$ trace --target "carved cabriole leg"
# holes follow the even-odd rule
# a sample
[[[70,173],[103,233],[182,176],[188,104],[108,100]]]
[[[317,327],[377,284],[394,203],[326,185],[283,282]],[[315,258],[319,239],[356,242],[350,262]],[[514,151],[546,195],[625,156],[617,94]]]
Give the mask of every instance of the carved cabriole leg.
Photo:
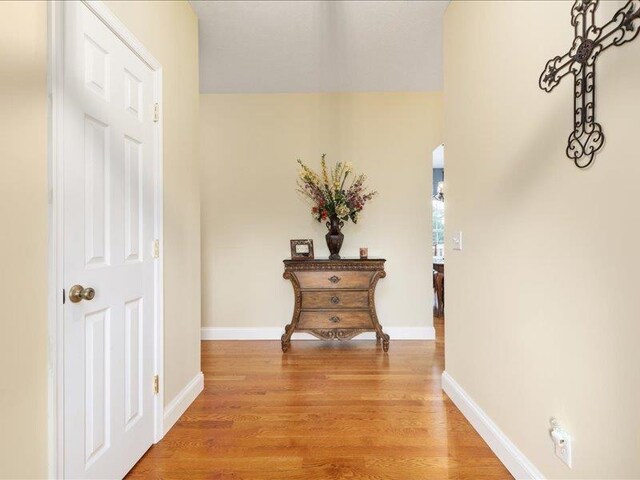
[[[294,310],[291,323],[285,326],[285,331],[281,338],[281,347],[283,352],[287,351],[290,345],[291,337],[298,323],[301,310],[301,293],[298,281],[295,275],[288,271],[284,271],[283,278],[290,280],[293,286],[295,299]]]
[[[287,351],[290,345],[290,342],[291,334],[288,334],[290,325],[285,326],[285,332],[281,337],[281,348],[283,352]]]
[[[377,271],[372,278],[369,290],[369,307],[370,313],[376,333],[377,343],[382,338],[383,349],[384,353],[388,351],[389,347],[390,338],[388,334],[384,333],[377,317],[375,305],[375,290],[378,279],[386,277],[386,271]]]

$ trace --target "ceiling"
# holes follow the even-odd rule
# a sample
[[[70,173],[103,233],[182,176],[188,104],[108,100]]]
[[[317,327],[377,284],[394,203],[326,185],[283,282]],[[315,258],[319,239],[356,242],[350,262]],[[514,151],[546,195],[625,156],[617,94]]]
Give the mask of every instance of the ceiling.
[[[442,20],[448,1],[359,1],[192,1],[192,5],[199,18],[200,88],[202,93],[225,93],[430,91],[442,89]]]

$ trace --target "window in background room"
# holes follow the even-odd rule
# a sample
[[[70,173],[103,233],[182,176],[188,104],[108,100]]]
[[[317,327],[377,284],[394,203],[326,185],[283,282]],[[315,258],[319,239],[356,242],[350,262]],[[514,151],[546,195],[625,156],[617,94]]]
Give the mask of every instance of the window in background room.
[[[433,151],[433,177],[432,200],[432,228],[433,234],[432,238],[433,256],[442,259],[444,256],[444,160],[444,145],[441,145]]]
[[[445,227],[445,214],[444,169],[444,145],[440,145],[433,152],[433,175],[432,198],[432,242],[433,264],[434,306],[434,316],[440,319],[444,319],[444,249]]]

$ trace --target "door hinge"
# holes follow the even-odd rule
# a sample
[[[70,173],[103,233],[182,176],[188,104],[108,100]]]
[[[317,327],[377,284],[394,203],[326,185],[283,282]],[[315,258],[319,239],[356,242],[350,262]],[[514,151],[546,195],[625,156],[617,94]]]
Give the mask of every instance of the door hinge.
[[[159,104],[160,103],[155,103],[154,106],[154,112],[153,121],[158,123],[160,115]]]
[[[154,259],[158,259],[160,255],[160,246],[158,238],[153,241],[152,250],[152,256]]]
[[[154,394],[158,394],[159,392],[159,375],[155,374],[153,380],[153,392]]]

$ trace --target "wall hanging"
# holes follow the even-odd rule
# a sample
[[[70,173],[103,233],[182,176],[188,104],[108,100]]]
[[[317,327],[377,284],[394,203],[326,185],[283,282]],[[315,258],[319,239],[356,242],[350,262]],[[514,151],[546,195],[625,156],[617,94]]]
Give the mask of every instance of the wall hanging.
[[[547,92],[554,89],[565,75],[574,74],[574,115],[573,130],[569,137],[566,153],[580,169],[591,165],[595,155],[603,146],[605,137],[601,125],[595,121],[596,60],[603,51],[613,46],[619,46],[634,40],[640,31],[640,0],[631,0],[615,14],[612,20],[600,28],[595,25],[595,11],[600,0],[576,0],[571,11],[572,18],[571,22],[575,30],[575,38],[569,51],[565,55],[555,57],[548,62],[539,79],[539,87]]]

